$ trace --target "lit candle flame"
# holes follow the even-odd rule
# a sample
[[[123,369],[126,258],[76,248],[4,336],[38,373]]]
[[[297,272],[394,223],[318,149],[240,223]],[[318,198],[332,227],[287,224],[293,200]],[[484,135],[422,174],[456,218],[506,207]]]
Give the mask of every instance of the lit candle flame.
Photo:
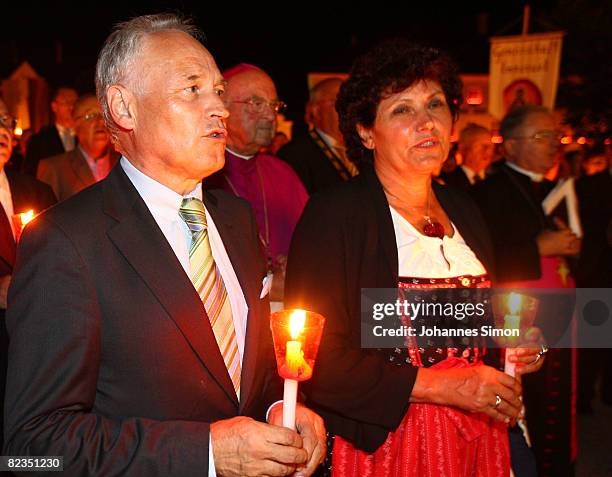
[[[290,324],[289,322],[290,333],[293,340],[296,340],[303,329],[305,324],[306,316],[306,311],[302,310],[296,310],[291,313],[290,319]]]
[[[19,213],[22,226],[23,227],[28,223],[34,218],[34,210],[30,210],[24,213]]]
[[[516,293],[510,293],[510,294],[508,298],[508,304],[509,310],[511,315],[515,315],[519,314],[521,307],[521,295]]]

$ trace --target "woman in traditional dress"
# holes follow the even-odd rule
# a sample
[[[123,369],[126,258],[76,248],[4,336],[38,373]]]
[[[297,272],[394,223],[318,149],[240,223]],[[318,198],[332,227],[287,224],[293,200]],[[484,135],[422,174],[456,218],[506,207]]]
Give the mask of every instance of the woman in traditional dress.
[[[360,175],[350,182],[311,199],[294,234],[287,270],[286,305],[316,311],[328,318],[315,373],[308,391],[308,403],[321,413],[335,442],[330,442],[332,476],[509,476],[510,462],[506,424],[516,419],[521,408],[520,381],[481,362],[485,349],[481,339],[451,342],[443,348],[424,341],[409,341],[407,349],[362,349],[360,293],[363,288],[487,287],[492,256],[486,228],[476,207],[467,196],[438,184],[434,179],[449,153],[451,132],[459,110],[462,87],[455,66],[447,56],[434,48],[415,46],[401,40],[381,44],[359,59],[340,91],[336,105],[349,156],[360,163]],[[543,363],[537,349],[525,349],[517,353],[517,373],[534,372]]]

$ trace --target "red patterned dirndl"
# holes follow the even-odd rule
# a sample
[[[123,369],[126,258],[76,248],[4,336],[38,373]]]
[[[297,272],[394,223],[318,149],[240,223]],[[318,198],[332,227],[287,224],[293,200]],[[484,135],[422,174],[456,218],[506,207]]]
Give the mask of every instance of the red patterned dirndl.
[[[333,477],[467,477],[508,477],[510,473],[510,456],[507,427],[483,414],[468,413],[452,407],[429,404],[417,404],[413,403],[396,430],[389,433],[386,440],[375,452],[370,454],[356,448],[348,441],[337,435],[334,441],[331,472]],[[399,288],[437,288],[490,287],[490,281],[485,277],[462,276],[449,279],[429,279],[401,278]],[[447,369],[459,367],[481,366],[480,354],[474,349],[475,360],[467,359],[465,350],[457,357],[450,347],[445,358],[432,365],[431,369]],[[409,349],[413,365],[423,366],[418,357],[420,350]],[[417,362],[413,361],[416,353]]]

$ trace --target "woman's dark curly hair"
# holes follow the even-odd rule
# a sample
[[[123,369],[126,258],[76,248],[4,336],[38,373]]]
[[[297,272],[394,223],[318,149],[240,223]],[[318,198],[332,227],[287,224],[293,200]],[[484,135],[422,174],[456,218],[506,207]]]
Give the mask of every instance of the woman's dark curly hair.
[[[349,79],[343,83],[337,97],[336,108],[349,157],[360,164],[372,161],[372,152],[363,146],[356,129],[357,123],[371,129],[375,120],[378,106],[382,99],[406,89],[416,82],[424,79],[437,81],[441,85],[452,116],[456,121],[462,100],[462,83],[458,75],[458,68],[448,55],[434,48],[411,43],[404,39],[385,40],[367,52],[355,61]]]

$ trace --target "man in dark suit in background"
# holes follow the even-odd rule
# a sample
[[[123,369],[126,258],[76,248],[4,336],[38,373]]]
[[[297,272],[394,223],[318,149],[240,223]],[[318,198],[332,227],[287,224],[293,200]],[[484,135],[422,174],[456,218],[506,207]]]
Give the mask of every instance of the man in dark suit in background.
[[[306,113],[305,117],[309,127],[308,131],[297,132],[291,142],[279,150],[278,156],[293,167],[310,195],[314,193],[347,180],[358,173],[357,167],[346,155],[342,135],[339,129],[338,116],[335,107],[336,97],[343,81],[337,78],[330,78],[321,81],[312,88],[306,108]]]
[[[5,312],[7,305],[7,292],[11,281],[16,253],[16,238],[21,231],[16,228],[20,225],[13,222],[13,216],[31,210],[38,214],[56,202],[52,190],[46,185],[28,176],[12,171],[6,170],[5,166],[11,156],[13,145],[14,120],[9,114],[5,104],[0,99],[0,202],[1,206],[0,211],[0,409],[3,404],[6,375],[8,339],[5,322]],[[0,414],[0,449],[2,444],[3,418]]]
[[[452,172],[442,174],[442,178],[447,185],[462,189],[467,191],[475,184],[486,178],[487,169],[491,164],[494,152],[494,146],[491,133],[488,129],[482,126],[472,123],[465,127],[460,133],[458,145],[458,152],[461,157],[461,164]]]
[[[78,143],[74,150],[48,158],[40,162],[38,167],[37,178],[51,186],[60,201],[64,200],[107,176],[118,160],[118,156],[112,147],[109,132],[104,122],[100,106],[95,95],[87,94],[80,97],[75,106],[74,112],[75,120],[75,130]]]
[[[22,165],[22,172],[35,177],[40,160],[45,158],[73,150],[76,144],[73,113],[74,107],[78,97],[77,93],[73,88],[62,86],[56,90],[51,103],[51,108],[54,118],[54,123],[42,128],[29,139],[25,160]]]
[[[173,15],[154,15],[136,18],[118,26],[107,40],[97,61],[96,86],[106,122],[124,156],[108,177],[42,215],[24,234],[9,297],[8,328],[11,341],[7,387],[5,455],[63,455],[66,475],[192,476],[285,475],[294,473],[310,475],[325,453],[325,433],[321,418],[303,406],[297,407],[297,432],[272,424],[281,424],[282,404],[269,408],[269,424],[265,423],[266,409],[280,396],[271,340],[266,282],[266,265],[258,241],[255,221],[247,203],[224,192],[202,192],[201,179],[223,167],[228,113],[221,99],[225,83],[210,53],[197,41],[198,29]]]
[[[489,178],[474,188],[474,196],[489,226],[495,249],[497,283],[531,280],[539,280],[542,276],[541,257],[575,256],[580,249],[580,240],[564,225],[555,225],[544,213],[541,202],[555,185],[543,177],[556,163],[559,144],[559,136],[554,118],[546,108],[534,106],[526,106],[508,114],[501,125],[505,160]]]
[[[566,259],[580,252],[581,241],[564,223],[552,221],[543,210],[542,201],[555,185],[543,177],[555,165],[560,145],[560,137],[554,115],[545,107],[529,105],[510,111],[501,122],[500,131],[504,139],[503,146],[505,161],[483,182],[473,187],[472,191],[491,233],[495,255],[496,285],[517,288],[570,288],[574,286]],[[564,333],[571,318],[563,307],[563,301],[556,299],[546,300],[541,296],[536,326],[541,328],[548,342],[553,346],[540,375],[524,376],[524,393],[527,421],[538,465],[538,476],[571,476],[576,453],[573,443],[573,412],[571,400],[572,388],[575,381],[572,375],[572,350],[554,348],[556,338]],[[519,429],[515,426],[510,432],[512,454],[524,444]],[[535,475],[522,469],[516,475]]]

